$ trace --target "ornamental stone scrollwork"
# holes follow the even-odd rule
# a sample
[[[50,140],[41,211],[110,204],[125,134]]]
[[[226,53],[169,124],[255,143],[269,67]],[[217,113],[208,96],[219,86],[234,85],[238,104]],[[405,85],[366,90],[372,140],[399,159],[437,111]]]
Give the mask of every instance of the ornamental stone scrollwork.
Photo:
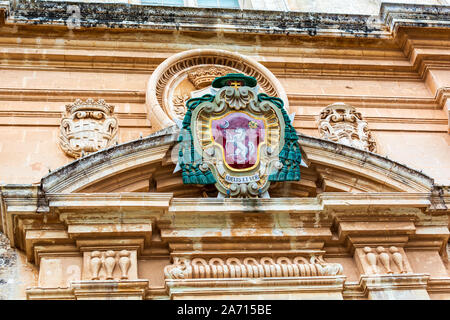
[[[97,251],[91,251],[89,259],[90,280],[98,280],[102,279],[109,280],[115,280],[114,272],[118,266],[120,270],[120,279],[125,280],[129,278],[128,273],[131,265],[130,252],[126,250],[122,250],[118,252],[112,250],[108,250],[103,252],[95,250]]]
[[[114,106],[106,104],[104,100],[95,101],[92,99],[88,99],[84,102],[78,98],[73,104],[66,105],[66,112],[61,122],[60,129],[60,145],[63,151],[68,155],[75,158],[103,149],[113,144],[117,140],[118,125],[118,119],[113,115],[114,111]]]
[[[166,279],[190,279],[213,278],[255,278],[288,277],[303,277],[332,276],[341,275],[343,271],[342,265],[335,263],[326,263],[321,256],[317,257],[313,256],[308,260],[307,258],[298,256],[293,258],[285,257],[271,258],[273,257],[264,257],[258,258],[250,257],[240,258],[236,257],[203,259],[199,258],[190,259],[186,258],[174,258],[174,263],[165,267],[164,272]]]
[[[182,95],[177,95],[173,96],[172,102],[173,106],[173,110],[177,116],[181,118],[184,117],[184,116],[186,112],[186,102],[191,98],[187,95],[186,94]]]
[[[391,246],[387,248],[380,246],[373,248],[366,246],[366,247],[357,249],[357,255],[359,257],[362,268],[366,274],[399,274],[410,273],[412,272],[403,249],[395,246]]]
[[[206,94],[201,97],[188,100],[186,114],[180,126],[178,166],[182,171],[183,184],[215,184],[220,197],[253,198],[269,198],[267,190],[272,181],[300,181],[301,152],[297,134],[285,109],[281,99],[258,92],[256,79],[242,74],[229,74],[223,77],[216,78],[213,83],[216,95]]]
[[[147,113],[155,128],[163,128],[174,125],[177,119],[182,120],[186,111],[181,103],[186,97],[193,98],[199,97],[209,92],[213,79],[229,73],[242,73],[255,78],[258,82],[260,92],[282,99],[285,103],[285,108],[289,111],[287,96],[284,89],[278,80],[266,67],[249,57],[233,52],[215,49],[194,49],[175,54],[160,64],[149,79],[146,98]]]
[[[213,81],[216,77],[224,76],[233,69],[228,68],[209,66],[200,66],[188,71],[186,81],[190,82],[194,87],[194,89],[185,83],[180,83],[177,90],[178,94],[173,93],[171,104],[169,103],[170,108],[176,115],[178,119],[183,119],[186,112],[186,102],[191,98],[196,97],[203,94],[204,89],[211,85]],[[189,94],[186,92],[189,91]]]
[[[320,114],[319,127],[319,131],[321,138],[329,140],[368,151],[376,152],[376,144],[368,128],[368,124],[363,118],[360,112],[357,112],[354,107],[348,105],[343,103],[335,103],[326,107]]]

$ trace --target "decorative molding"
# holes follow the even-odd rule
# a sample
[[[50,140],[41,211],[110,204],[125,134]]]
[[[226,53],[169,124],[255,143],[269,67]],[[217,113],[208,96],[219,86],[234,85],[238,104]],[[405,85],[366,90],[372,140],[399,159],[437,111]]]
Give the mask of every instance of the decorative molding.
[[[375,248],[368,246],[363,247],[365,248],[357,248],[355,251],[355,257],[358,261],[357,264],[361,266],[365,274],[373,275],[386,274],[399,274],[414,273],[410,266],[406,255],[403,249],[396,246],[391,246],[387,248],[382,246],[378,246]]]
[[[128,250],[112,250],[110,249],[105,251],[96,250],[84,253],[85,265],[83,269],[83,279],[95,281],[100,280],[114,280],[118,281],[127,280],[135,280],[137,277],[137,264],[136,255],[135,251],[131,252]]]
[[[114,106],[108,105],[101,99],[96,102],[92,99],[88,99],[84,102],[78,98],[73,104],[66,105],[66,112],[61,122],[60,129],[60,146],[65,153],[70,156],[76,158],[101,150],[111,145],[117,141],[118,121],[114,115]]]
[[[120,281],[110,280],[82,281],[72,281],[68,288],[45,288],[35,287],[26,289],[26,295],[28,300],[76,300],[91,299],[89,300],[105,299],[109,300],[116,299],[132,299],[141,300],[145,299],[146,293],[149,287],[149,281],[144,279],[137,279],[135,280],[124,280]]]
[[[190,31],[213,31],[273,34],[290,34],[315,36],[320,35],[335,35],[357,37],[380,38],[387,38],[401,26],[414,27],[449,27],[450,6],[442,5],[430,5],[382,3],[379,15],[375,16],[352,14],[315,13],[291,11],[250,10],[215,8],[173,7],[161,6],[135,5],[119,3],[87,3],[76,0],[81,12],[86,12],[80,18],[80,27],[95,27],[106,26],[110,28],[133,28]],[[71,16],[71,12],[67,8],[68,3],[60,1],[50,1],[28,2],[24,0],[13,1],[5,23],[47,24],[66,25]],[[100,6],[104,14],[100,15],[92,8]]]
[[[319,125],[319,132],[322,139],[333,141],[368,151],[375,152],[376,148],[376,144],[368,128],[367,122],[363,120],[361,113],[357,112],[355,108],[343,103],[335,103],[328,106],[321,111]]]
[[[386,26],[390,29],[393,34],[397,33],[399,27],[426,27],[430,28],[435,27],[450,27],[450,6],[446,5],[441,5],[431,4],[433,5],[390,3],[381,3],[380,12],[379,16]]]
[[[249,279],[247,278],[226,278],[184,279],[166,279],[165,282],[170,299],[203,299],[207,296],[210,295],[224,299],[259,299],[266,297],[269,299],[311,299],[313,294],[315,299],[326,299],[324,300],[337,299],[342,300],[342,293],[346,276],[323,276],[268,278]]]
[[[165,267],[164,272],[166,279],[188,279],[221,278],[242,278],[299,277],[332,276],[341,275],[343,270],[342,265],[335,263],[326,263],[321,256],[317,257],[311,257],[309,261],[304,257],[299,256],[294,258],[282,257],[274,258],[268,257],[264,257],[257,259],[250,257],[243,258],[231,257],[223,259],[217,257],[206,260],[202,258],[195,258],[191,260],[184,258],[174,258],[174,263]]]
[[[359,284],[365,294],[371,294],[374,296],[368,298],[370,299],[423,299],[429,299],[429,297],[426,290],[428,281],[431,275],[427,274],[420,274],[412,273],[410,274],[395,274],[373,275],[362,275],[360,279]],[[417,290],[422,290],[419,293],[413,292]]]

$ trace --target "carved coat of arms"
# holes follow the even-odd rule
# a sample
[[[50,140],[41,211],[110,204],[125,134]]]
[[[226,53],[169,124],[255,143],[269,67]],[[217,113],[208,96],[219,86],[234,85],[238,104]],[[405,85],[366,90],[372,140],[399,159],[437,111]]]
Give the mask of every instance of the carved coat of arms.
[[[268,197],[267,191],[271,181],[294,181],[300,179],[301,153],[297,135],[284,108],[282,100],[262,93],[258,94],[256,79],[240,74],[228,74],[213,81],[213,90],[215,94],[207,94],[199,98],[194,98],[187,101],[187,111],[183,120],[179,140],[180,144],[178,164],[182,171],[183,183],[188,184],[215,184],[219,192],[219,197]]]
[[[116,141],[118,129],[118,119],[113,115],[114,111],[114,106],[106,104],[104,100],[95,101],[92,99],[88,99],[84,102],[78,98],[75,103],[66,105],[66,112],[61,122],[60,131],[60,145],[63,151],[68,155],[72,157],[77,158],[83,155],[98,151],[109,146]]]

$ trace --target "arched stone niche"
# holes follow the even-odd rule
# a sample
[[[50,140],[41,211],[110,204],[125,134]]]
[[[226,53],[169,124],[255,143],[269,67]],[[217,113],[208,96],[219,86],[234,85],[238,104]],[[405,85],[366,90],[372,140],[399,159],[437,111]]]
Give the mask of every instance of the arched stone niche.
[[[146,99],[147,113],[155,129],[162,129],[174,125],[174,118],[182,119],[185,111],[184,106],[187,99],[200,96],[209,92],[210,85],[214,78],[230,73],[242,73],[256,78],[261,92],[281,98],[284,102],[287,111],[290,111],[286,93],[278,79],[265,67],[256,61],[238,53],[214,49],[196,49],[182,52],[171,56],[158,66],[150,78],[147,86]]]

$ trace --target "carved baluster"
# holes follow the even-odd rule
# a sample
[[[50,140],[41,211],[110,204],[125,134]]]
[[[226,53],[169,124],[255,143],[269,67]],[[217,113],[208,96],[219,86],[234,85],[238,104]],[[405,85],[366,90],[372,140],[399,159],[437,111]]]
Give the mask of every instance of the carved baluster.
[[[91,253],[90,266],[92,275],[91,278],[93,280],[99,280],[99,273],[101,265],[101,253],[98,251],[94,251]]]
[[[131,263],[130,256],[130,252],[126,250],[123,250],[119,252],[119,265],[121,272],[121,279],[128,279],[128,271],[130,267]]]
[[[393,246],[391,246],[390,249],[389,249],[392,254],[392,256],[393,260],[398,267],[401,273],[405,273],[408,272],[404,269],[403,258],[397,247]]]
[[[378,269],[376,265],[377,263],[377,257],[375,253],[373,253],[371,248],[369,247],[364,247],[363,251],[366,253],[366,258],[371,268],[373,273],[376,274],[378,273]]]
[[[116,264],[115,253],[114,251],[110,250],[109,250],[105,252],[106,257],[104,261],[104,267],[106,271],[106,279],[108,280],[112,280],[113,278],[113,272]]]
[[[385,268],[388,274],[392,274],[393,272],[390,268],[390,259],[389,255],[386,251],[382,246],[380,246],[376,249],[379,254],[379,257],[381,262]]]

